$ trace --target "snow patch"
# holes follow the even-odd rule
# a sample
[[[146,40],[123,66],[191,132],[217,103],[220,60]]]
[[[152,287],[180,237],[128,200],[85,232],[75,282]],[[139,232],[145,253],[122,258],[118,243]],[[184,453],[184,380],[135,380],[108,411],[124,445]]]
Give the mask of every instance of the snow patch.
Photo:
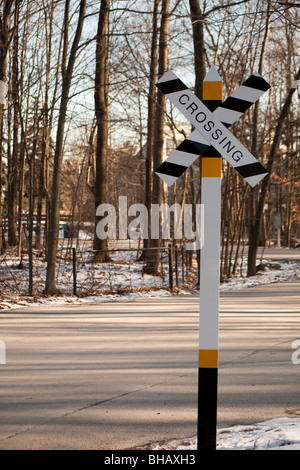
[[[300,450],[300,418],[286,418],[282,417],[251,425],[239,425],[218,430],[217,435],[217,450]],[[197,450],[197,437],[189,439],[181,440],[173,440],[162,446],[155,445],[151,448],[154,450],[168,450],[172,449],[181,450]]]
[[[58,270],[57,277],[58,294],[54,296],[43,296],[46,273],[46,265],[44,260],[35,257],[34,264],[34,296],[25,295],[28,290],[28,264],[26,260],[19,266],[20,260],[12,255],[5,256],[0,264],[0,283],[1,287],[0,302],[0,310],[42,305],[47,306],[53,305],[93,303],[177,295],[184,295],[197,291],[195,287],[197,280],[196,275],[183,285],[171,292],[168,288],[168,275],[166,271],[164,278],[143,274],[143,264],[135,261],[132,257],[132,253],[117,253],[113,254],[114,262],[95,265],[89,261],[78,265],[77,274],[77,296],[71,294],[73,290],[73,280],[72,263],[67,264],[64,260]],[[239,275],[220,283],[220,291],[253,287],[261,285],[286,281],[296,278],[300,275],[299,260],[284,260],[266,261],[262,260],[259,265],[259,270],[255,276],[246,277],[247,267],[245,261],[239,269]]]

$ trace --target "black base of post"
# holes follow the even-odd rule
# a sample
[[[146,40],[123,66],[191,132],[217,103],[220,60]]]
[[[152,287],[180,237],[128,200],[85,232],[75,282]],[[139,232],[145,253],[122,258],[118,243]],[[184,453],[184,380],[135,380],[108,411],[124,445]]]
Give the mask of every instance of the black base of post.
[[[218,375],[218,368],[199,368],[198,379],[198,422],[197,445],[197,450],[205,450],[214,451],[216,450],[217,434],[217,397]]]

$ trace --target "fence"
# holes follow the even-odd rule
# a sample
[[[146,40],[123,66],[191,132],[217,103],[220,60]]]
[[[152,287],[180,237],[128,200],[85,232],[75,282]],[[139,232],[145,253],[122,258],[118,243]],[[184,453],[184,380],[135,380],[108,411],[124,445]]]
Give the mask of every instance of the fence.
[[[181,286],[185,286],[190,283],[198,283],[197,272],[193,267],[194,263],[194,258],[190,250],[186,250],[184,245],[170,245],[156,248],[115,248],[104,250],[81,249],[70,247],[60,251],[60,257],[63,262],[61,267],[58,263],[58,279],[60,270],[62,275],[69,278],[68,285],[70,290],[70,269],[72,273],[72,293],[77,296],[84,296],[96,294],[122,294],[133,291],[139,291],[162,288],[168,288],[172,290]],[[148,276],[144,270],[146,261],[144,256],[146,252],[148,260],[154,252],[159,253],[159,261],[158,272],[156,276]],[[99,263],[94,261],[96,256],[101,253],[109,254],[109,261]],[[65,265],[69,266],[67,270]]]
[[[64,296],[73,295],[80,297],[109,295],[158,290],[162,288],[172,290],[182,287],[187,288],[194,287],[199,281],[199,275],[197,271],[197,259],[194,252],[185,249],[185,244],[177,245],[173,243],[157,248],[145,248],[138,245],[120,246],[119,242],[110,245],[110,249],[106,250],[110,258],[109,262],[94,262],[95,255],[100,252],[92,250],[92,241],[84,240],[74,246],[74,240],[68,239],[61,239],[57,254],[56,273],[56,285],[58,293]],[[41,250],[33,250],[32,288],[30,292],[29,277],[30,273],[28,251],[23,246],[21,259],[17,255],[14,249],[7,250],[0,260],[0,300],[7,301],[21,295],[42,296],[44,292],[47,269],[47,263],[44,254]],[[159,253],[159,259],[157,275],[148,275],[145,269],[147,265],[144,255],[146,251],[150,253]]]

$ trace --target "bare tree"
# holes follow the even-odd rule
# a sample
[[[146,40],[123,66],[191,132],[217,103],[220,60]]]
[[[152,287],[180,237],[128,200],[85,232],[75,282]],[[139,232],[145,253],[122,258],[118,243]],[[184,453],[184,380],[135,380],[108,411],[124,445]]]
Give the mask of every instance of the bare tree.
[[[155,111],[155,101],[156,93],[155,82],[157,70],[157,51],[158,29],[158,16],[160,0],[155,0],[153,7],[152,33],[150,61],[149,78],[148,106],[147,129],[146,160],[145,196],[145,202],[148,212],[148,238],[144,240],[144,247],[150,247],[150,212],[153,183],[153,168],[154,146]],[[143,260],[149,258],[150,253],[147,249],[142,255]]]
[[[100,10],[98,20],[98,28],[96,42],[96,62],[95,85],[95,111],[97,127],[96,164],[96,169],[94,190],[95,198],[95,210],[102,203],[107,203],[108,186],[107,179],[108,121],[108,41],[109,37],[108,33],[109,21],[110,0],[101,0]],[[94,250],[102,250],[107,248],[107,239],[100,239],[95,232],[94,241]],[[97,253],[95,261],[104,261],[108,259],[107,252]],[[96,216],[96,225],[98,220]]]
[[[3,137],[3,121],[5,105],[6,76],[7,62],[7,57],[10,44],[12,37],[12,31],[10,27],[11,14],[13,5],[15,4],[15,0],[7,0],[1,2],[2,10],[0,18],[0,79],[1,89],[0,112],[0,252],[2,252],[3,235],[2,232],[2,159]]]
[[[248,269],[248,276],[254,275],[256,272],[256,260],[260,229],[261,225],[264,205],[270,181],[270,177],[280,142],[280,139],[284,123],[288,115],[293,96],[296,90],[296,85],[295,87],[291,87],[284,101],[278,120],[274,135],[266,168],[268,173],[262,182],[261,191],[255,213],[252,229],[250,233],[249,240]],[[300,80],[300,67],[295,77],[295,81]]]
[[[17,218],[18,176],[19,136],[19,129],[20,125],[19,120],[19,110],[18,106],[19,92],[19,76],[18,63],[19,41],[19,1],[17,1],[15,5],[14,18],[14,31],[13,46],[12,69],[11,89],[13,113],[13,150],[11,156],[8,160],[8,241],[9,245],[13,246],[17,245],[18,240],[17,237]]]
[[[255,229],[255,201],[257,200],[257,196],[258,188],[255,188],[250,191],[249,202],[249,239],[248,262],[248,276],[256,274],[256,255],[257,245],[255,248],[256,242],[254,242],[253,232]],[[258,72],[261,76],[263,72],[263,66],[267,43],[270,31],[271,11],[271,3],[272,2],[268,1],[266,18],[265,31],[262,43],[261,51],[259,61]],[[257,157],[257,146],[258,122],[259,106],[259,102],[257,101],[254,106],[253,120],[252,127],[252,140],[251,151],[253,155]]]
[[[55,6],[52,1],[50,5],[46,5],[43,0],[43,6],[46,50],[45,59],[45,83],[43,111],[42,150],[39,171],[38,196],[37,206],[36,229],[36,248],[41,249],[42,217],[43,200],[46,198],[46,218],[45,222],[48,223],[50,210],[49,205],[49,194],[48,190],[49,182],[48,172],[49,164],[50,142],[51,118],[50,108],[49,99],[50,78],[51,64],[51,58],[53,51],[53,23]],[[57,78],[53,96],[53,102],[55,102],[55,98],[57,87]],[[60,42],[58,56],[60,56],[61,46],[61,40]]]
[[[162,92],[158,91],[156,108],[155,113],[155,126],[154,135],[155,149],[153,161],[154,168],[158,168],[163,160],[164,138],[165,128],[164,124],[165,120],[165,111],[166,103],[165,96]],[[168,36],[170,17],[170,0],[163,0],[161,8],[161,20],[159,42],[158,75],[159,78],[166,73],[168,65]],[[163,189],[162,180],[156,175],[153,176],[153,181],[152,203],[161,205],[163,198]],[[144,269],[146,273],[154,275],[157,274],[159,265],[159,252],[154,250],[148,258],[146,265]],[[161,239],[159,234],[159,238],[151,240],[151,247],[154,248],[159,247],[161,243]]]
[[[66,0],[63,26],[64,36],[62,63],[62,91],[56,137],[55,153],[54,158],[54,169],[52,185],[51,200],[51,209],[48,240],[47,265],[47,270],[45,292],[47,295],[52,294],[56,291],[55,278],[56,257],[58,244],[59,222],[60,217],[59,204],[59,200],[61,181],[61,171],[63,156],[64,133],[69,95],[75,62],[83,27],[86,8],[86,0],[80,0],[79,5],[79,12],[76,30],[74,38],[69,55],[69,59],[67,58],[68,48],[70,4],[70,0]]]

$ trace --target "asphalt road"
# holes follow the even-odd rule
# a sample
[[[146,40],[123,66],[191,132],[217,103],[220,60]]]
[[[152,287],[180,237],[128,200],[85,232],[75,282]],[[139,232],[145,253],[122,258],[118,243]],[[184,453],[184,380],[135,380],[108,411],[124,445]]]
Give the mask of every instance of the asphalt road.
[[[139,448],[155,442],[195,436],[197,415],[197,371],[199,304],[198,294],[132,301],[100,303],[96,305],[35,308],[0,312],[1,327],[0,338],[6,344],[6,364],[0,364],[1,389],[0,430],[0,449],[75,449],[97,449],[110,450]],[[290,282],[232,291],[222,292],[220,302],[219,348],[220,352],[218,408],[218,427],[257,422],[284,416],[300,416],[300,366],[292,363],[293,342],[300,338],[300,309],[299,305],[300,279]]]

